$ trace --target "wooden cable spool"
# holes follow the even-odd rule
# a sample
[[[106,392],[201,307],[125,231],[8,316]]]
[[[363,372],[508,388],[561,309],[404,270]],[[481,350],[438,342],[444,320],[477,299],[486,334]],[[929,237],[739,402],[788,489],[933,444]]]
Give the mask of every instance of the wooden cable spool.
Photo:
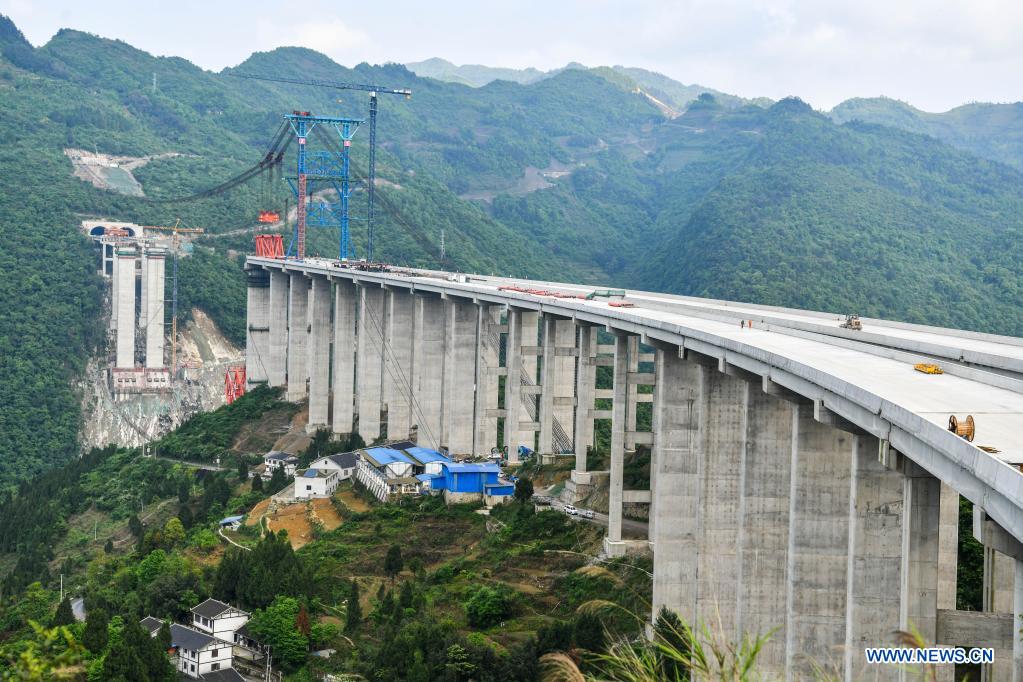
[[[952,415],[949,419],[949,423],[948,430],[954,433],[960,437],[970,442],[974,441],[975,431],[975,424],[973,416],[969,414],[963,422],[959,421],[956,416]]]

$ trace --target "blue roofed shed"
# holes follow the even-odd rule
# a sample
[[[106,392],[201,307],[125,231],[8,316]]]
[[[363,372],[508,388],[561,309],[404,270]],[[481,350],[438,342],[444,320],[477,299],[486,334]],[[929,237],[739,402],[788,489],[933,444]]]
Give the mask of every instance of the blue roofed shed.
[[[417,464],[416,468],[427,474],[440,474],[442,465],[450,460],[447,456],[435,450],[418,446],[404,448],[404,452]]]

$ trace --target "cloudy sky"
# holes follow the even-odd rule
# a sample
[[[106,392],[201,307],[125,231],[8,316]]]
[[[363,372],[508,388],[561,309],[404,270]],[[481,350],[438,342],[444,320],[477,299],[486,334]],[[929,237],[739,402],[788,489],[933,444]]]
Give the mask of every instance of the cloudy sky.
[[[668,1],[646,0],[432,0],[380,0],[352,3],[318,0],[296,3],[239,0],[158,2],[111,0],[0,0],[0,13],[10,16],[35,46],[45,43],[58,28],[69,27],[124,41],[158,55],[179,55],[213,71],[239,62],[252,52],[297,44],[322,51],[343,64],[415,61],[438,55],[454,62],[548,69],[574,60],[590,65],[621,64],[654,69],[685,83],[698,83],[745,96],[798,96],[824,110],[849,97],[885,95],[904,100],[928,111],[942,111],[968,101],[1023,101],[1023,0],[682,0]]]

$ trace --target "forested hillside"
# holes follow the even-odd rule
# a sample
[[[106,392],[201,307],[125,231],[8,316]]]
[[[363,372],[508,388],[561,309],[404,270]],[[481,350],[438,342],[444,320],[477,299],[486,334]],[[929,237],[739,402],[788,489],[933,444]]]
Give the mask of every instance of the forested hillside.
[[[883,125],[931,136],[954,146],[982,157],[1023,168],[1023,102],[999,104],[987,103],[971,103],[940,113],[925,112],[898,100],[882,97],[850,99],[836,106],[828,115],[837,122],[843,123],[855,120]]]
[[[873,315],[1023,335],[1019,285],[1022,173],[926,136],[859,122],[840,124],[794,100],[753,103],[691,90],[659,75],[635,69],[566,69],[527,84],[499,80],[477,87],[419,77],[401,65],[343,67],[311,49],[283,48],[253,55],[233,71],[289,77],[377,83],[413,89],[413,99],[381,97],[376,257],[393,263],[637,287]],[[13,24],[0,16],[0,158],[4,280],[0,285],[0,437],[0,486],[19,480],[76,452],[77,402],[71,383],[92,350],[103,350],[101,282],[92,272],[91,247],[76,228],[84,216],[204,227],[210,233],[182,263],[181,309],[204,308],[235,342],[244,337],[244,287],[240,255],[251,251],[257,210],[284,207],[286,185],[255,180],[221,195],[196,201],[157,203],[210,188],[257,163],[285,113],[298,109],[364,118],[365,94],[240,79],[205,71],[180,58],[156,58],[121,42],[64,29],[39,49],[28,44]],[[67,147],[137,157],[170,153],[134,171],[146,197],[125,196],[74,178]],[[365,256],[365,194],[359,189],[353,198],[356,255]],[[308,250],[314,254],[337,254],[337,234],[314,229]],[[367,129],[356,134],[352,162],[357,176],[365,175]],[[686,111],[678,116],[651,100],[649,94]],[[439,260],[443,233],[447,260]]]

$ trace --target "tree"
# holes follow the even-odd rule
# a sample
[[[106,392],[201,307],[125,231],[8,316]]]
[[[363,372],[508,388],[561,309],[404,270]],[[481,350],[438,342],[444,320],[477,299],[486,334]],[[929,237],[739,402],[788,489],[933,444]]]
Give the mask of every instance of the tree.
[[[30,624],[34,633],[30,639],[20,641],[16,647],[0,652],[0,668],[3,672],[4,679],[38,682],[49,682],[53,680],[83,680],[86,671],[84,663],[88,653],[76,639],[68,627],[62,626],[46,629],[34,622]]]
[[[311,630],[311,625],[308,610],[303,602],[296,617],[296,627],[303,636],[307,638],[310,636]]]
[[[251,487],[252,492],[263,492],[264,488],[263,480],[261,476],[257,474],[252,478]]]
[[[106,554],[110,554],[114,551],[114,547],[112,539],[108,538],[104,546],[104,551]]]
[[[166,651],[171,648],[173,642],[168,622],[164,620],[157,634],[156,639],[160,644],[163,650]]]
[[[591,612],[583,612],[578,614],[573,623],[573,637],[576,647],[600,654],[604,649],[605,643],[605,632],[603,624],[598,616]]]
[[[144,526],[136,514],[132,514],[128,522],[128,527],[132,535],[137,539],[141,539],[144,531]]]
[[[308,648],[308,639],[297,629],[297,619],[301,608],[297,599],[290,597],[277,597],[267,608],[254,611],[248,627],[260,640],[272,647],[275,657],[287,667],[295,668],[305,660]]]
[[[108,641],[108,630],[109,620],[106,611],[99,607],[95,607],[88,610],[85,627],[82,638],[83,645],[91,652],[98,655],[105,649]]]
[[[362,618],[359,589],[357,581],[353,579],[351,582],[350,594],[348,599],[347,608],[345,630],[347,632],[352,632],[359,627]]]
[[[173,517],[168,520],[163,529],[163,541],[166,546],[173,548],[178,546],[183,543],[186,536],[184,526],[181,520],[177,517]]]
[[[274,470],[268,485],[267,492],[272,495],[284,489],[288,484],[288,480],[283,466],[278,466]]]
[[[395,577],[401,572],[404,565],[400,546],[396,544],[389,548],[385,557],[384,566],[384,573],[389,576],[393,585]]]
[[[532,481],[528,478],[521,477],[515,482],[514,495],[515,500],[522,504],[527,503],[532,497],[534,493],[534,487]]]
[[[238,476],[240,481],[245,481],[248,477],[248,463],[243,457],[239,459],[238,468]]]
[[[75,620],[71,604],[70,597],[65,597],[60,603],[52,620],[51,627],[65,626],[73,624]]]
[[[177,516],[181,523],[184,529],[191,528],[194,523],[194,517],[189,506],[186,504],[182,504],[179,508]]]
[[[491,587],[484,586],[477,589],[470,599],[464,604],[469,624],[475,627],[484,628],[492,626],[507,617],[510,613],[510,604],[504,592]]]
[[[663,679],[675,682],[681,682],[690,679],[688,668],[684,665],[683,660],[688,659],[690,652],[690,633],[676,613],[662,606],[654,623],[654,641],[671,651],[679,653],[679,657],[669,656],[658,650],[658,661]]]
[[[191,482],[188,478],[184,478],[179,482],[177,494],[179,502],[183,504],[189,502],[191,491]]]

